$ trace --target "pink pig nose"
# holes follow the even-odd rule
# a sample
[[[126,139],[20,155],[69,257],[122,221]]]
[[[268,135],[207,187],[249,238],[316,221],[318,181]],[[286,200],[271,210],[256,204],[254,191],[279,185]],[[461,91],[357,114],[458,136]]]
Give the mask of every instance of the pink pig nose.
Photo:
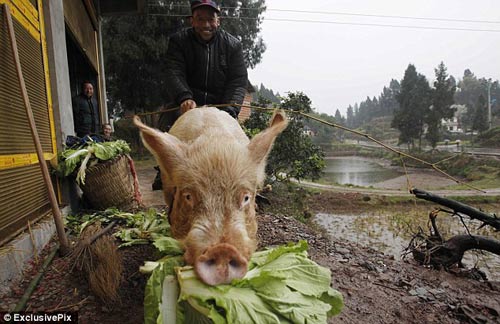
[[[228,284],[234,279],[241,279],[247,272],[248,261],[238,252],[234,246],[226,243],[222,243],[209,247],[195,262],[195,271],[203,282],[209,285]]]

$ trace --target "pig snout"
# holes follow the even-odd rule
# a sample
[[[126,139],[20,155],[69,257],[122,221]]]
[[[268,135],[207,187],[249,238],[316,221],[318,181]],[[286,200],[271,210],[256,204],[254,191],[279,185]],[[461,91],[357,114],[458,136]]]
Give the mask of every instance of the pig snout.
[[[195,261],[194,267],[197,274],[203,282],[209,285],[228,284],[234,279],[240,279],[246,274],[247,270],[248,262],[234,246],[226,243],[221,243],[210,247],[201,255]]]

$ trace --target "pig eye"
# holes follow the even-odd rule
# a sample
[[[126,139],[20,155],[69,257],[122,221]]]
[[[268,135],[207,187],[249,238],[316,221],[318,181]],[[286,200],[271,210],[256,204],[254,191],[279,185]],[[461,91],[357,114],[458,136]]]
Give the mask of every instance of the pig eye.
[[[247,192],[246,192],[244,193],[243,194],[241,200],[240,207],[242,208],[248,204],[249,203],[250,203],[251,198],[251,194]]]
[[[182,195],[184,199],[184,200],[188,205],[193,206],[194,202],[194,198],[192,194],[189,192],[184,192]]]

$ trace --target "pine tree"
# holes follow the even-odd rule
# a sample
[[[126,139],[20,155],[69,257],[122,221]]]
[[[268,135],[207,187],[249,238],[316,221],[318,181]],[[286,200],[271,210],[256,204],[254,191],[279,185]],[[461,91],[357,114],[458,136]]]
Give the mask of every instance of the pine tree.
[[[436,80],[434,83],[434,87],[431,92],[432,100],[432,105],[427,114],[425,119],[428,127],[426,137],[429,141],[432,147],[435,148],[438,141],[439,141],[441,134],[441,123],[442,119],[449,119],[454,116],[455,110],[451,107],[454,103],[454,96],[456,89],[453,78],[449,77],[446,71],[447,69],[442,61],[435,70]]]
[[[475,112],[473,120],[472,129],[477,131],[480,133],[484,132],[484,131],[488,130],[488,118],[487,105],[485,97],[482,95],[480,95],[476,104],[475,108]]]
[[[334,116],[336,123],[343,125],[345,124],[345,120],[342,116],[339,110],[340,109],[336,109],[335,115]]]
[[[475,108],[480,94],[484,92],[484,90],[480,82],[474,74],[467,68],[464,72],[463,79],[458,82],[457,90],[455,96],[455,102],[458,104],[465,105],[467,108],[466,112],[461,118],[464,130],[471,129],[473,123],[475,112]]]
[[[397,128],[400,132],[399,139],[399,143],[407,143],[409,147],[414,147],[415,138],[419,140],[419,149],[421,146],[421,140],[424,128],[424,117],[429,109],[430,97],[430,88],[427,79],[422,75],[417,72],[414,65],[409,64],[405,72],[404,78],[401,82],[401,90],[397,97],[400,107],[395,113],[390,127]]]
[[[347,109],[346,117],[346,121],[347,127],[352,128],[354,127],[354,111],[352,106],[350,104],[349,107]]]

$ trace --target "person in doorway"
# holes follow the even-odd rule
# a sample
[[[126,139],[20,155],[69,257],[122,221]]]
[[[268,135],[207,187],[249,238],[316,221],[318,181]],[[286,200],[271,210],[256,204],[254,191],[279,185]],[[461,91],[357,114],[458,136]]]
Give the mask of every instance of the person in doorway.
[[[81,93],[73,98],[73,113],[74,129],[76,136],[82,138],[88,135],[98,133],[99,118],[98,120],[98,106],[97,101],[94,96],[94,87],[90,81],[84,81],[81,86]]]
[[[158,127],[166,132],[179,116],[189,110],[200,106],[220,104],[234,104],[234,106],[220,107],[233,117],[237,118],[245,95],[248,79],[241,43],[238,39],[220,28],[219,7],[213,0],[190,0],[192,15],[190,19],[192,27],[179,31],[170,37],[166,58],[167,62],[166,81],[166,87],[171,103],[166,106],[170,108],[180,106],[179,110],[161,114]]]

